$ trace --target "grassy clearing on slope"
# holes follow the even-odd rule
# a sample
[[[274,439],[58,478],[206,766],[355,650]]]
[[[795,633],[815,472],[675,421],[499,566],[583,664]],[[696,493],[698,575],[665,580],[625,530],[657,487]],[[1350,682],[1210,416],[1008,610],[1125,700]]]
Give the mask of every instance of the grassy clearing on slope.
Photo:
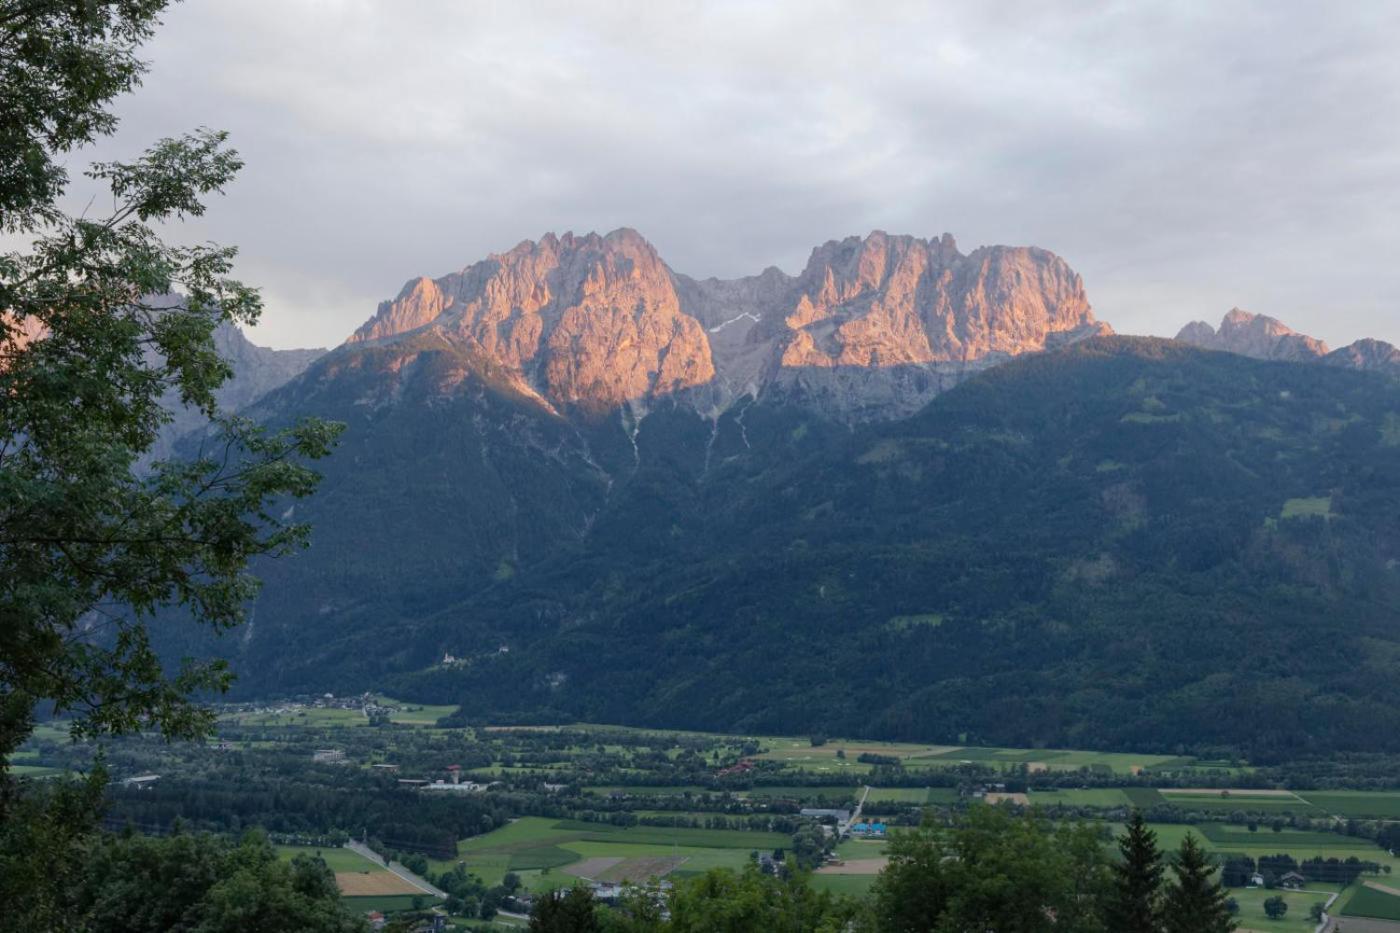
[[[1332,514],[1332,496],[1320,497],[1295,498],[1286,500],[1281,510],[1280,517],[1286,519],[1293,518],[1316,517],[1330,518]]]

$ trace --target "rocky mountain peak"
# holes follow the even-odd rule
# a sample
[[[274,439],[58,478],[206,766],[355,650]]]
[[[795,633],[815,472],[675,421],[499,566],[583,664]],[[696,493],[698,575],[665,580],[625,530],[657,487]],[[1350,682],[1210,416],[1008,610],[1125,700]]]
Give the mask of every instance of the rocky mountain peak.
[[[918,407],[965,375],[1012,356],[1111,330],[1094,320],[1081,280],[1058,256],[1038,248],[984,247],[964,256],[949,233],[933,240],[875,230],[867,236],[828,241],[814,249],[804,270],[796,278],[771,267],[759,275],[731,280],[696,280],[669,270],[647,239],[625,227],[604,235],[546,234],[439,279],[413,279],[350,338],[351,343],[390,340],[425,328],[486,356],[554,406],[607,409],[664,396],[682,397],[704,410],[720,410],[743,396],[782,391],[849,419],[895,416]]]
[[[606,235],[546,234],[437,280],[417,279],[407,284],[394,301],[382,303],[375,316],[358,330],[350,342],[381,340],[427,327],[484,355],[518,375],[553,404],[607,409],[631,400],[651,398],[708,382],[715,374],[701,324],[682,312],[671,274],[649,242],[626,227]]]
[[[1367,371],[1381,372],[1394,376],[1400,377],[1400,349],[1387,342],[1370,338],[1364,338],[1328,354],[1323,360],[1326,364]]]
[[[1364,338],[1331,352],[1322,340],[1295,331],[1276,319],[1234,308],[1224,316],[1219,330],[1202,321],[1188,323],[1177,335],[1177,340],[1200,348],[1230,352],[1259,359],[1298,362],[1319,362],[1329,365],[1365,371],[1377,372],[1400,378],[1400,349],[1384,341]]]
[[[1274,318],[1233,308],[1224,316],[1218,329],[1202,321],[1191,322],[1178,333],[1177,340],[1205,349],[1223,351],[1265,360],[1306,361],[1318,359],[1330,352],[1325,343],[1315,338],[1298,333]]]

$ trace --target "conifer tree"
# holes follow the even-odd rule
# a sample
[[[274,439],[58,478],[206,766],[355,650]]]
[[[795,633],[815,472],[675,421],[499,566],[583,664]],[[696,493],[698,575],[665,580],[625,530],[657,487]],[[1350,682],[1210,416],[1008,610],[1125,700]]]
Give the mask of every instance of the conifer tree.
[[[1157,847],[1156,834],[1149,829],[1140,811],[1134,811],[1125,831],[1118,841],[1122,862],[1114,867],[1114,889],[1108,905],[1108,928],[1116,933],[1158,933],[1162,930],[1161,887],[1164,870],[1161,851]]]
[[[1188,833],[1181,844],[1174,869],[1176,880],[1168,886],[1163,907],[1165,933],[1229,933],[1237,928],[1231,915],[1225,890],[1214,876],[1214,869],[1192,833]]]

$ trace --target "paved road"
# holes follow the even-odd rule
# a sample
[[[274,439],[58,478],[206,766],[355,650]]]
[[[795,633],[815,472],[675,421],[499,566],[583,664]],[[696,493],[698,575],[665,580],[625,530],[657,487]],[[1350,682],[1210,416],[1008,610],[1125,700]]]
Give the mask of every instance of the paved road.
[[[837,832],[838,839],[844,837],[849,830],[849,827],[859,822],[862,810],[871,788],[868,785],[863,787],[863,792],[859,801],[855,809],[848,820],[843,824],[838,825]]]
[[[392,873],[425,893],[444,899],[449,895],[415,874],[399,863],[391,861],[386,867]],[[346,848],[377,864],[384,865],[383,858],[368,847],[352,840],[346,843]]]

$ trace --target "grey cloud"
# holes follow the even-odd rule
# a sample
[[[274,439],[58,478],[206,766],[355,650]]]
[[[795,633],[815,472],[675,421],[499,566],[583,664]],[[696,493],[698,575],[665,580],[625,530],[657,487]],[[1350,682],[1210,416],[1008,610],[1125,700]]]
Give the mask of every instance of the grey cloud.
[[[102,151],[134,151],[151,139],[203,124],[230,129],[249,166],[233,188],[188,235],[240,244],[243,275],[263,286],[269,308],[256,337],[279,346],[336,343],[413,274],[439,274],[549,230],[638,227],[677,269],[696,276],[753,274],[771,263],[795,272],[818,241],[877,228],[928,235],[951,231],[962,243],[1035,243],[1062,254],[1083,274],[1099,314],[1124,332],[1171,334],[1190,318],[1216,318],[1234,304],[1271,314],[1339,345],[1366,334],[1400,342],[1400,222],[1400,7],[1383,2],[1336,5],[1272,2],[881,4],[818,2],[534,3],[360,0],[192,0],[173,8],[153,45],[147,86],[123,104],[122,134]]]

